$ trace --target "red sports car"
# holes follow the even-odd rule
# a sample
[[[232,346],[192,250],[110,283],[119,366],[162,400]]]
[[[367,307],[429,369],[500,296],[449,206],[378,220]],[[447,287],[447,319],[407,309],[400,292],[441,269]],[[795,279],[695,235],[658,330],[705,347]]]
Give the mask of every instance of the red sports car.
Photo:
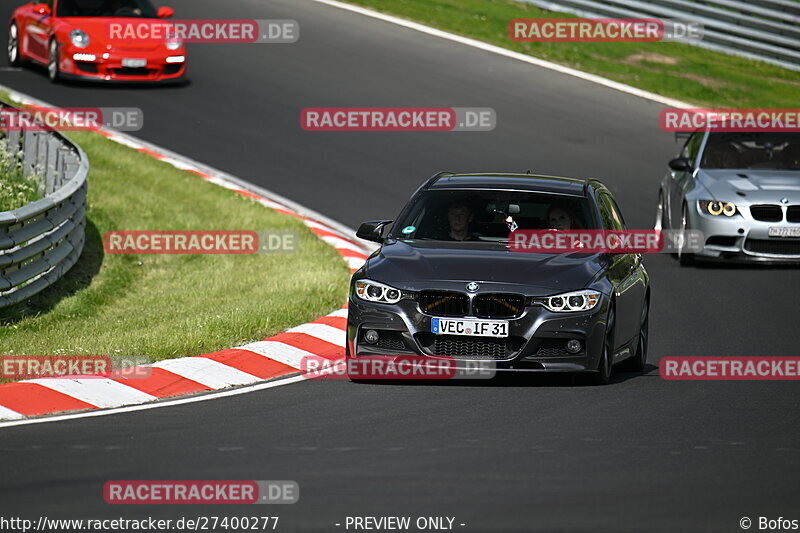
[[[9,26],[8,59],[11,66],[18,66],[27,60],[46,66],[50,80],[56,82],[62,79],[131,82],[162,82],[179,80],[184,76],[186,69],[186,53],[183,43],[176,38],[168,37],[161,39],[132,40],[113,39],[109,29],[112,23],[134,23],[139,26],[150,25],[162,32],[152,31],[153,35],[163,34],[164,19],[173,16],[174,10],[168,7],[155,8],[149,0],[44,0],[37,3],[34,1],[17,8],[12,15]]]

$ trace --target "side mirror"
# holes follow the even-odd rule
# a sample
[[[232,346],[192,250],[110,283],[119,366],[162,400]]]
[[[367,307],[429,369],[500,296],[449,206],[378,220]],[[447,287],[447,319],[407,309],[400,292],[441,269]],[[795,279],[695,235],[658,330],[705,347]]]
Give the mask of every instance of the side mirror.
[[[160,18],[169,18],[173,16],[174,16],[175,12],[173,8],[167,6],[163,6],[158,8],[157,13],[157,17]]]
[[[360,239],[366,240],[379,243],[384,243],[383,230],[385,226],[393,222],[392,220],[380,220],[376,221],[363,222],[356,233],[356,237]]]
[[[693,170],[692,166],[688,159],[680,157],[672,160],[667,164],[672,170],[682,172],[687,172]]]
[[[46,4],[37,4],[33,6],[33,11],[38,14],[47,16],[51,15],[51,8]]]

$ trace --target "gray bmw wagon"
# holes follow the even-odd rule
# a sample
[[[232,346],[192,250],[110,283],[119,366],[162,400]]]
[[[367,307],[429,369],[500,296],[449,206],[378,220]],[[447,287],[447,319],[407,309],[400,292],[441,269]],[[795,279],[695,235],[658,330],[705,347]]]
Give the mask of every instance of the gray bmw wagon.
[[[395,221],[382,220],[363,223],[356,234],[381,246],[352,277],[349,299],[346,354],[348,358],[375,356],[416,356],[461,361],[491,361],[502,370],[591,373],[595,383],[608,383],[613,365],[626,360],[633,369],[641,371],[646,364],[650,295],[649,278],[638,253],[520,253],[509,246],[510,233],[519,229],[625,230],[624,219],[609,190],[600,181],[518,174],[464,174],[438,173],[416,191]]]

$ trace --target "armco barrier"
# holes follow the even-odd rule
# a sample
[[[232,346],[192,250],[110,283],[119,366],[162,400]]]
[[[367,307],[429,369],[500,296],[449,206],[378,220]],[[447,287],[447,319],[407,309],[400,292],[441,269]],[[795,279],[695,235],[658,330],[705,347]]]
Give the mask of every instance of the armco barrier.
[[[689,20],[702,23],[705,28],[702,41],[686,41],[692,44],[717,51],[763,61],[800,72],[800,2],[792,0],[523,0],[545,9],[576,14],[583,17],[650,18]]]
[[[39,178],[44,188],[45,197],[13,211],[0,212],[0,307],[8,306],[25,300],[56,282],[76,263],[83,249],[85,239],[87,178],[89,166],[86,156],[80,148],[55,131],[0,131],[0,136],[6,140],[7,148],[12,154],[18,154],[25,174]],[[8,104],[0,103],[0,107],[7,108]]]

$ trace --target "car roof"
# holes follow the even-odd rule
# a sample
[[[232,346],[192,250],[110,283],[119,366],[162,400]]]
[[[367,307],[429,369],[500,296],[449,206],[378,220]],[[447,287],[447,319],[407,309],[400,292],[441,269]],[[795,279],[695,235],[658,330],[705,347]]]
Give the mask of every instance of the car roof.
[[[488,174],[484,173],[466,174],[440,173],[430,179],[425,188],[431,190],[456,189],[504,189],[581,196],[585,196],[589,180],[581,179],[529,174],[499,173]]]

